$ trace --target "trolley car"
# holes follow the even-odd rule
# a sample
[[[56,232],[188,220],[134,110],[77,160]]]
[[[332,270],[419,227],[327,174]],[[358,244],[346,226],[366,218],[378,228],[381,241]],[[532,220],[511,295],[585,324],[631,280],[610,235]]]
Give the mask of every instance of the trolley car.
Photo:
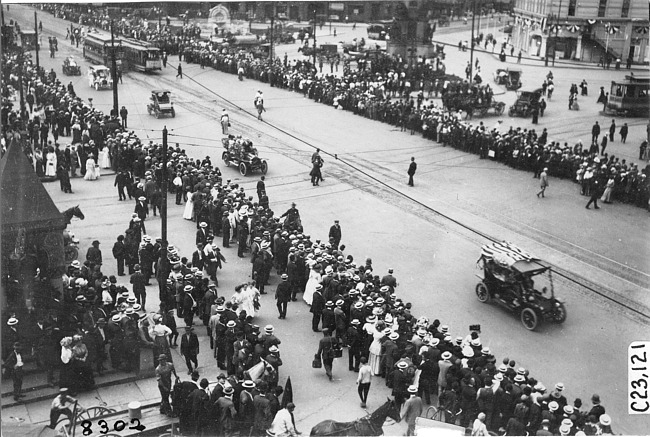
[[[110,34],[105,32],[98,31],[95,33],[89,34],[84,38],[83,51],[84,58],[90,60],[92,63],[102,65],[111,65],[112,59],[112,51],[115,50],[117,67],[120,69],[122,65],[123,55],[123,49],[120,45],[120,39],[115,37],[113,42]]]
[[[608,101],[605,108],[605,113],[613,113],[617,115],[647,115],[650,110],[650,76],[646,75],[642,76],[626,75],[624,81],[611,81],[611,88]]]
[[[162,64],[160,50],[159,48],[150,43],[129,38],[121,38],[121,44],[124,54],[124,60],[125,68],[129,70],[145,72],[145,73],[162,70]]]

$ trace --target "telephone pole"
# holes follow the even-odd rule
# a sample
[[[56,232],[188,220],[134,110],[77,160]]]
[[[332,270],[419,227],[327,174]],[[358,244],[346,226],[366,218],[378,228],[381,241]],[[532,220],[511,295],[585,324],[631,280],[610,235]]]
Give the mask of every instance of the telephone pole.
[[[474,49],[474,36],[475,26],[476,4],[476,0],[474,0],[472,4],[472,25],[471,29],[470,52],[470,58],[469,83],[471,87],[473,81]]]
[[[112,89],[113,93],[113,111],[115,115],[115,118],[121,122],[119,118],[118,90],[118,82],[117,69],[116,52],[114,42],[114,20],[111,20],[110,31],[111,29],[111,73],[113,85]],[[116,155],[115,159],[117,162],[116,170],[120,172],[120,147],[116,147]]]
[[[275,21],[274,23],[276,12],[276,4],[274,1],[273,6],[271,20],[270,38],[269,43],[270,41],[269,52],[269,57],[272,61],[273,60],[274,38],[275,30],[274,32],[274,27]]]
[[[316,72],[318,72],[317,68],[316,59],[316,31],[317,27],[316,22],[316,10],[315,8],[313,12],[314,28],[313,35],[314,39],[313,46],[313,63],[314,67],[316,70]]]
[[[163,135],[162,140],[162,173],[161,189],[162,193],[161,198],[161,235],[162,241],[160,257],[160,267],[163,273],[163,278],[168,277],[168,266],[167,251],[168,247],[167,234],[167,198],[168,192],[167,188],[168,174],[167,161],[168,141],[167,137],[168,133],[166,126],[162,130]],[[166,286],[163,283],[162,287]]]
[[[38,26],[37,13],[38,12],[34,11],[34,16],[35,44],[35,54],[37,71],[41,70],[40,69],[39,56],[39,52],[40,48],[39,43]]]

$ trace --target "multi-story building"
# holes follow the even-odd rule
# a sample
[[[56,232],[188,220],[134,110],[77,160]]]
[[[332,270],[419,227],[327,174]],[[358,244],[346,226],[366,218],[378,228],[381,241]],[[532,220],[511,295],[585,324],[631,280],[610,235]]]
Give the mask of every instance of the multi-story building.
[[[648,63],[648,2],[644,0],[516,0],[514,9],[515,21],[511,41],[515,48],[531,56],[554,56],[559,59],[573,59],[594,62],[604,59],[621,59],[624,64],[629,58],[634,63]]]

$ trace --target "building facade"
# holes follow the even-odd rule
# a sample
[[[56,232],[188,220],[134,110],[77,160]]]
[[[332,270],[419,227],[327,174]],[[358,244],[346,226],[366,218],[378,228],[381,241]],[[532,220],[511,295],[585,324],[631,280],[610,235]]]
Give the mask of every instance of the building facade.
[[[648,3],[644,0],[516,0],[514,10],[515,20],[511,41],[515,49],[534,57],[555,56],[556,59],[571,59],[595,62],[609,58],[614,60],[619,59],[624,63],[629,59],[634,63],[648,63]]]

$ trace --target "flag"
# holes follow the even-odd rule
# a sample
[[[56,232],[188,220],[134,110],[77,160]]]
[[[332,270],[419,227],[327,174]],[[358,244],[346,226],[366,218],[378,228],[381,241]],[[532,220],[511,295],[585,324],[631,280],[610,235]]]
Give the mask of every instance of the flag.
[[[636,32],[640,34],[648,34],[649,28],[649,26],[642,26],[644,27],[640,27],[636,28]]]
[[[282,400],[281,404],[282,408],[285,408],[289,403],[293,403],[293,393],[291,380],[289,375],[287,379],[282,397]]]
[[[576,32],[580,30],[580,26],[574,24],[567,27],[567,29],[571,32]]]

